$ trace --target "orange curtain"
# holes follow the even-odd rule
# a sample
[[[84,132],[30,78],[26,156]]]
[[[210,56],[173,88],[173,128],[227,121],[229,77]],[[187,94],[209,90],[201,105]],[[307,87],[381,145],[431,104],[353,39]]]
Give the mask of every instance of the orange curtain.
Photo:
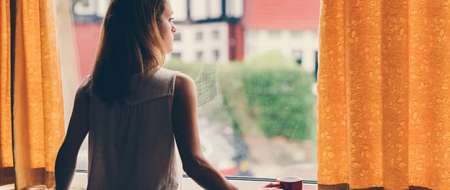
[[[406,0],[402,1],[382,0],[365,1],[361,0],[322,0],[320,34],[321,40],[320,44],[319,99],[318,161],[319,167],[318,177],[321,189],[334,188],[349,189],[382,187],[386,189],[449,189],[450,183],[450,0]]]
[[[10,4],[9,0],[2,0],[0,3],[0,185],[2,184],[13,183],[13,156],[12,141],[11,108],[11,50],[10,52],[11,47],[10,38],[11,38],[10,15]]]
[[[15,41],[15,47],[14,51],[15,61],[13,65],[14,69],[13,95],[14,99],[13,110],[13,131],[11,131],[11,116],[9,90],[10,75],[9,50],[9,30],[8,14],[9,6],[8,2],[1,0],[1,10],[1,70],[0,80],[1,90],[1,129],[0,172],[12,166],[15,172],[8,173],[4,172],[1,180],[2,184],[8,183],[2,179],[15,179],[16,188],[20,190],[35,185],[41,185],[54,186],[54,167],[57,151],[63,139],[64,130],[62,91],[60,69],[57,59],[55,36],[55,28],[52,14],[53,10],[50,0],[16,0]],[[14,165],[12,161],[12,142],[14,146]]]

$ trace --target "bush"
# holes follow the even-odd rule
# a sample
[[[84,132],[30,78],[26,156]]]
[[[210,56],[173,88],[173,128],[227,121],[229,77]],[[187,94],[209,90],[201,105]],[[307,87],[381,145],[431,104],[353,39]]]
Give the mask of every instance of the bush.
[[[282,136],[294,140],[304,140],[310,138],[312,130],[315,125],[314,112],[315,97],[312,92],[312,86],[314,83],[314,77],[312,73],[305,72],[301,67],[274,52],[259,56],[241,63],[217,64],[218,76],[222,101],[225,109],[232,121],[233,128],[245,135],[249,134],[262,133],[269,137]],[[193,64],[171,63],[169,68],[186,72],[194,78],[198,78],[199,72],[204,65],[200,64]]]
[[[310,137],[310,129],[314,124],[313,106],[314,98],[311,91],[312,87],[311,75],[298,69],[280,68],[247,69],[243,80],[248,102],[258,119],[260,126],[267,136],[284,136],[293,139],[302,140]]]

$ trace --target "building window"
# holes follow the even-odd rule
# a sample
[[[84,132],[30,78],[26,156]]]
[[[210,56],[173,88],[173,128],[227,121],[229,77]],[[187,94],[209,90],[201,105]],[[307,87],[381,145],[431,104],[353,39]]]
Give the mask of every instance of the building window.
[[[202,61],[203,59],[203,51],[197,51],[196,54],[196,60],[198,61]]]
[[[219,49],[215,49],[214,51],[213,49],[213,57],[215,61],[218,61],[220,58],[220,50]]]
[[[202,31],[198,31],[197,33],[196,31],[195,37],[196,41],[202,41],[203,39],[203,32]]]
[[[220,31],[216,30],[215,29],[212,33],[213,40],[214,39],[220,39]]]
[[[299,38],[301,36],[302,32],[300,31],[291,31],[291,36],[294,38]]]
[[[181,33],[175,33],[174,36],[174,41],[178,41],[178,42],[182,40],[182,38]]]
[[[182,57],[182,53],[180,52],[173,52],[171,55],[173,59],[178,59],[179,61]]]
[[[260,37],[261,31],[255,30],[250,31],[247,35],[248,35],[248,38],[257,39]]]
[[[281,31],[279,30],[270,30],[268,33],[270,38],[279,38],[281,35]]]

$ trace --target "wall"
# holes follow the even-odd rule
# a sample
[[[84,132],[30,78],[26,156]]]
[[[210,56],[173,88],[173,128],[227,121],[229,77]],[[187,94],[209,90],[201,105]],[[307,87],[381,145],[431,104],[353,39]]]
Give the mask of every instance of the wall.
[[[306,70],[311,72],[314,71],[315,57],[315,53],[318,49],[318,35],[317,31],[313,30],[277,30],[255,29],[247,29],[245,33],[245,57],[254,56],[266,52],[276,50],[274,51],[279,51],[284,55],[293,59],[297,58],[295,57],[295,51],[301,51],[302,57],[302,64]]]

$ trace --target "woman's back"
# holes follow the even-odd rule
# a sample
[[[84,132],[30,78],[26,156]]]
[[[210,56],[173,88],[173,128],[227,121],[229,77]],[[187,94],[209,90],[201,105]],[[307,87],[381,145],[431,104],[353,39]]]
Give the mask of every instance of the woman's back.
[[[81,88],[79,93],[84,101],[88,101],[89,112],[89,172],[88,189],[131,189],[174,190],[178,188],[180,174],[172,127],[172,106],[175,84],[176,72],[165,69],[159,69],[155,74],[149,75],[140,74],[132,77],[131,84],[131,93],[123,103],[107,104],[92,93],[89,84]]]

